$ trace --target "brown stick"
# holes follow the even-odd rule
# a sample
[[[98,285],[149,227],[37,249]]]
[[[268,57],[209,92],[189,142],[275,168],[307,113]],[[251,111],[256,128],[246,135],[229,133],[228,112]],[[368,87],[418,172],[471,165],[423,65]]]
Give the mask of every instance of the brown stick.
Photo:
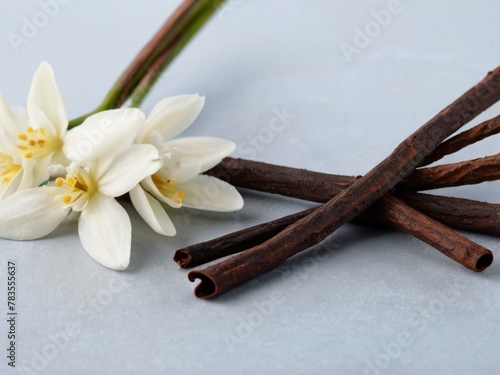
[[[404,178],[409,175],[420,162],[436,148],[438,144],[466,123],[500,99],[500,67],[490,73],[479,83],[442,111],[399,145],[392,154],[364,176],[358,179],[348,188],[311,214],[291,225],[268,241],[217,265],[212,266],[200,271],[191,271],[188,276],[191,282],[200,277],[201,283],[194,289],[197,297],[210,298],[280,265],[292,256],[319,242],[342,225],[351,220],[380,198]]]
[[[391,195],[386,194],[359,216],[364,220],[372,222],[384,222],[395,229],[399,229],[416,237],[434,247],[445,255],[473,271],[481,272],[491,265],[493,261],[493,252],[455,232],[441,223],[436,221],[417,211]],[[313,208],[267,223],[256,226],[200,244],[176,251],[174,258],[181,267],[192,267],[230,254],[239,253],[243,256],[252,251],[242,252],[255,244],[261,244],[265,241],[273,238],[280,229],[285,230],[285,221],[289,221],[292,225],[302,217],[306,217]],[[199,277],[202,282],[195,288],[195,295],[201,298],[211,298],[227,290],[235,281],[233,271],[238,268],[234,261],[238,256],[229,259],[202,270],[189,272],[188,277],[192,281]],[[246,241],[252,242],[247,247]],[[255,263],[259,264],[259,260],[254,259]]]
[[[238,187],[297,198],[320,203],[326,202],[352,183],[357,177],[333,175],[243,159],[236,159],[227,157],[214,168],[205,173],[223,179]],[[454,228],[487,234],[500,235],[500,205],[459,198],[436,196],[428,194],[396,191],[395,196],[430,217]],[[424,179],[421,184],[426,184]]]
[[[324,203],[340,192],[352,178],[332,175],[242,159],[225,158],[221,163],[206,173],[219,177],[233,176],[230,182],[236,186]],[[480,202],[464,199],[409,192],[394,192],[396,197],[431,218],[453,228],[488,234],[500,235],[500,205]],[[181,268],[190,268],[233,254],[246,250],[271,238],[286,227],[311,213],[313,208],[275,220],[248,228],[208,241],[183,248],[176,251],[174,258]],[[384,221],[384,214],[371,207],[358,217],[364,224],[379,225]],[[404,224],[393,222],[390,226],[405,231]],[[416,221],[414,217],[405,220]],[[319,195],[317,187],[321,188]]]
[[[389,194],[387,194],[375,203],[373,212],[376,214],[377,219],[384,221],[389,225],[412,235],[431,245],[455,261],[474,271],[480,272],[487,268],[493,262],[493,255],[491,251],[473,242],[438,222],[417,211]]]
[[[324,203],[351,185],[358,177],[350,176],[336,175],[277,165],[256,161],[226,157],[216,166],[205,173],[223,180],[235,186],[245,188],[297,198],[320,203]]]
[[[333,175],[243,159],[236,159],[227,157],[214,168],[205,173],[226,180],[235,186],[270,193],[278,194],[320,203],[324,203],[350,185],[357,177]],[[447,197],[418,193],[395,191],[394,196],[430,217],[448,226],[458,229],[487,234],[500,235],[500,205],[459,198]],[[424,176],[421,180],[422,185],[427,184]]]
[[[175,252],[173,260],[182,268],[190,268],[230,255],[238,253],[260,244],[271,238],[293,223],[313,212],[318,207],[314,207],[309,209],[271,221],[231,233],[227,235],[180,249]]]
[[[236,186],[294,197],[307,200],[325,203],[325,191],[329,192],[328,196],[333,196],[349,186],[360,176],[348,176],[323,173],[247,160],[227,157],[220,163],[205,174],[220,178]],[[406,179],[397,185],[398,189],[409,191],[428,190],[445,187],[452,187],[470,184],[475,184],[500,179],[500,154],[496,155],[462,162],[417,169]]]
[[[408,178],[398,185],[398,188],[406,190],[428,190],[446,187],[476,184],[488,181],[492,181],[500,179],[500,154],[461,162],[441,165],[433,167],[423,168],[415,170]]]
[[[408,192],[395,192],[394,195],[399,199],[420,212],[452,228],[491,235],[500,236],[500,204],[487,203],[468,199],[439,196],[427,194]]]
[[[425,215],[453,228],[488,234],[500,235],[500,205],[479,202],[470,200],[436,196],[416,193],[404,193],[403,197],[397,192],[396,197],[416,208]],[[244,251],[271,238],[291,224],[308,215],[315,207],[275,220],[254,226],[204,242],[182,248],[176,251],[173,258],[181,268],[191,268],[230,255]],[[357,218],[364,224],[379,225],[383,220],[384,213],[371,206]],[[391,225],[393,228],[406,231],[405,227],[398,221],[394,221]],[[478,263],[470,258],[465,263],[471,264]],[[479,257],[485,252],[481,249],[475,257]],[[410,221],[415,221],[415,217],[409,216]],[[426,239],[418,237],[425,242],[429,243]],[[413,213],[403,212],[408,216]],[[469,266],[459,261],[463,266]],[[396,220],[403,220],[399,216]],[[445,248],[441,250],[442,252],[446,252]],[[424,236],[428,236],[424,230]]]
[[[179,28],[180,25],[185,22],[196,3],[196,0],[184,0],[147,44],[143,48],[134,59],[115,85],[121,85],[123,88],[121,93],[115,100],[114,106],[118,109],[126,100],[139,83],[143,76],[141,71],[145,73],[149,68],[156,55],[160,56],[165,48],[171,48],[170,42],[179,36],[173,34],[174,30]],[[161,46],[160,51],[157,47]]]
[[[499,115],[491,119],[483,122],[478,125],[451,138],[445,141],[438,146],[433,153],[426,158],[424,160],[420,165],[421,166],[427,165],[439,160],[445,156],[456,152],[472,144],[482,140],[490,136],[500,133],[500,115]]]

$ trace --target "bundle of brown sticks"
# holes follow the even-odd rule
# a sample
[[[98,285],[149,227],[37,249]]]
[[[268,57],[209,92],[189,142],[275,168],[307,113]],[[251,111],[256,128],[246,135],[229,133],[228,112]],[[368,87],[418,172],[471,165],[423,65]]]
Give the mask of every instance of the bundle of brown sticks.
[[[500,132],[500,116],[495,117],[453,137],[448,138],[464,125],[500,100],[500,67],[498,67],[405,140],[384,160],[364,176],[340,176],[240,159],[227,158],[207,173],[227,181],[236,186],[322,203],[320,206],[178,250],[173,259],[183,268],[194,267],[232,254],[236,255],[200,270],[191,271],[188,276],[191,281],[202,280],[195,289],[195,295],[202,298],[211,298],[278,266],[294,255],[317,244],[344,224],[354,219],[369,224],[384,224],[408,233],[431,245],[450,258],[474,271],[481,272],[493,262],[493,252],[457,233],[454,229],[500,235],[500,205],[465,199],[424,194],[417,191],[492,181],[500,178],[500,154],[462,162],[428,167],[432,163],[469,145]]]

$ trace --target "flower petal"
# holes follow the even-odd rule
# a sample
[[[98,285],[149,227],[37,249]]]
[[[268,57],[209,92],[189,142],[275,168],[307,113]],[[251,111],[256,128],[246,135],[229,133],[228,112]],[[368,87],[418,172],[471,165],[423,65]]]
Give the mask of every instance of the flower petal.
[[[159,201],[143,190],[141,186],[139,184],[129,192],[131,200],[136,210],[148,225],[157,233],[167,236],[175,236],[176,230],[171,220]]]
[[[216,166],[225,157],[231,154],[235,150],[236,146],[233,142],[221,138],[205,137],[188,137],[165,142],[165,148],[169,149],[173,149],[177,148],[182,151],[181,158],[180,156],[181,163],[193,160],[197,160],[201,164],[199,173],[202,173]],[[195,176],[183,176],[182,181],[183,182]],[[178,182],[181,182],[180,177]]]
[[[6,100],[2,94],[0,94],[0,134],[2,139],[14,146],[18,140],[17,135],[22,131],[19,126],[16,120],[15,116]],[[12,150],[8,150],[10,154]]]
[[[161,176],[164,180],[172,179],[176,181],[176,183],[182,183],[186,182],[191,179],[195,176],[201,173],[202,166],[202,162],[200,160],[192,159],[189,160],[185,159],[176,160],[173,162],[163,159],[164,163],[162,168],[157,174]]]
[[[199,175],[186,183],[178,185],[178,189],[185,192],[185,196],[183,199],[183,206],[188,207],[211,211],[226,212],[235,211],[241,209],[244,203],[243,199],[237,190],[231,185],[217,178],[205,175]]]
[[[1,202],[2,208],[0,211],[0,237],[15,240],[31,240],[40,238],[45,236],[52,232],[64,219],[68,214],[70,209],[64,208],[62,202],[55,200],[55,196],[63,191],[59,188],[46,186],[22,190],[8,197]]]
[[[144,115],[139,109],[124,109],[112,110],[100,112],[87,118],[81,125],[68,132],[64,138],[63,153],[71,160],[83,164],[87,162],[101,158],[108,158],[119,153],[132,144],[137,133],[144,123]]]
[[[43,128],[49,133],[54,136],[58,138],[59,136],[55,127],[52,122],[46,114],[40,108],[35,105],[31,105],[29,109],[29,120],[30,118],[29,124],[34,128]]]
[[[20,165],[22,160],[19,150],[16,145],[14,142],[14,144],[10,142],[5,134],[5,131],[4,133],[0,127],[0,153],[9,156],[15,164]]]
[[[18,190],[36,187],[48,181],[49,177],[50,179],[49,167],[51,160],[51,155],[46,155],[36,159],[27,159],[23,158],[22,161],[23,177]]]
[[[192,124],[199,114],[204,106],[205,98],[195,93],[190,95],[181,95],[169,97],[159,102],[153,109],[146,119],[146,123],[144,131],[140,133],[137,140],[140,144],[147,135],[154,131],[158,131],[164,139],[169,139],[179,134]]]
[[[23,175],[23,173],[21,169],[8,183],[0,183],[0,201],[1,201],[6,198],[15,193],[19,188]]]
[[[68,120],[65,107],[56,82],[53,71],[50,65],[44,61],[40,65],[33,78],[31,87],[28,95],[27,108],[31,123],[30,125],[34,127],[47,127],[44,116],[40,116],[39,109],[50,122],[51,127],[55,133],[61,137],[66,132],[68,125]],[[42,123],[37,123],[39,119]]]
[[[158,150],[152,145],[141,144],[130,146],[125,150],[116,156],[111,163],[105,163],[100,165],[99,161],[96,165],[95,177],[98,182],[98,189],[102,194],[113,197],[119,196],[125,194],[138,184],[143,179],[155,173],[162,165],[159,156]]]
[[[178,208],[182,207],[182,203],[179,203],[175,202],[171,199],[163,195],[158,188],[154,183],[152,177],[148,177],[141,181],[141,184],[142,188],[150,194],[161,202],[168,204],[169,206],[174,208]]]
[[[96,193],[91,198],[86,208],[82,212],[78,224],[78,229],[81,241],[84,248],[94,260],[111,269],[122,270],[128,267],[130,259],[131,245],[131,223],[126,211],[115,199]]]
[[[174,208],[180,208],[183,204],[175,202],[173,200],[169,198],[164,196],[159,190],[157,186],[154,183],[151,177],[148,177],[141,181],[141,185],[144,189],[146,191],[149,193],[158,200],[167,204]]]

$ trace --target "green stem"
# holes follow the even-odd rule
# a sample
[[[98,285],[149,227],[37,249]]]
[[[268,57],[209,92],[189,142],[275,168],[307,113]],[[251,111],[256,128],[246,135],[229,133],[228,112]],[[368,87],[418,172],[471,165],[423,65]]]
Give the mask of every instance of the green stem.
[[[132,99],[131,104],[132,107],[138,107],[143,101],[154,85],[158,80],[163,72],[180,53],[204,25],[212,16],[216,9],[213,5],[202,7],[197,14],[193,17],[191,21],[182,32],[177,40],[176,39],[167,47],[162,55],[158,57],[154,64],[150,66],[133,92],[131,96]]]
[[[183,2],[161,28],[136,57],[109,91],[100,105],[94,110],[70,121],[69,125],[70,129],[79,125],[89,116],[102,111],[121,107],[133,93],[138,98],[134,98],[133,103],[141,103],[160,75],[189,42],[196,33],[202,27],[225,0],[184,0]]]

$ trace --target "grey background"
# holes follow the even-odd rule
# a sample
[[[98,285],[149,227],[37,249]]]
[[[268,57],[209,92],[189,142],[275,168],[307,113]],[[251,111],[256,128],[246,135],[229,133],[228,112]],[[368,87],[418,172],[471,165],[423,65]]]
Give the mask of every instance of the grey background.
[[[16,261],[18,272],[18,365],[25,366],[22,372],[9,368],[3,355],[0,361],[0,373],[61,374],[228,374],[234,372],[245,374],[500,374],[500,267],[498,261],[480,275],[461,267],[418,240],[401,233],[347,225],[326,240],[322,246],[294,258],[285,265],[210,302],[194,298],[193,285],[171,259],[175,249],[309,207],[306,202],[242,190],[246,205],[241,212],[229,214],[189,212],[173,214],[179,234],[171,239],[157,235],[130,209],[134,233],[130,269],[116,273],[95,263],[80,247],[74,220],[66,223],[45,239],[23,243],[0,240],[0,315],[0,348],[7,348],[6,260]],[[375,18],[371,12],[387,9],[388,1],[351,1],[233,0],[220,12],[172,66],[141,108],[148,112],[159,99],[169,95],[199,92],[208,98],[200,119],[184,134],[228,137],[239,146],[234,156],[340,174],[363,174],[386,156],[403,139],[498,65],[500,58],[498,19],[500,4],[497,0],[455,1],[400,1],[402,10],[348,62],[342,52],[341,43],[353,44],[357,28],[364,29]],[[24,16],[31,21],[42,8],[37,1],[3,1],[0,5],[0,89],[12,105],[24,106],[32,75],[42,58],[52,64],[70,116],[75,117],[95,107],[124,68],[179,2],[151,0],[141,3],[134,1],[68,1],[16,52],[9,42],[8,33],[21,34]],[[435,192],[500,203],[498,182]],[[497,153],[499,140],[494,137],[445,159],[455,161]],[[279,132],[269,133],[270,120],[284,108],[296,117]],[[468,236],[500,255],[498,238],[472,234]],[[468,126],[500,113],[498,104]]]

